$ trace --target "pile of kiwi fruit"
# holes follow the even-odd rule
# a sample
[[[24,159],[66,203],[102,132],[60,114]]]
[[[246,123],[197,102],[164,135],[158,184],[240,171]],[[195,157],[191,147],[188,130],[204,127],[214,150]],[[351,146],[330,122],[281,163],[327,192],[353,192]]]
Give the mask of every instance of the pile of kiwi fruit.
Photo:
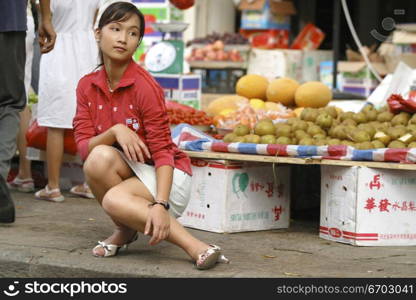
[[[356,113],[352,112],[343,112],[333,106],[329,106],[322,108],[305,108],[298,118],[291,118],[284,122],[273,123],[273,121],[268,119],[261,120],[251,130],[248,126],[240,124],[235,127],[232,133],[225,134],[223,142],[238,142],[268,144],[313,145],[319,146],[330,145],[347,145],[361,150],[383,148],[416,148],[416,114],[402,112],[395,114],[389,111],[387,106],[377,109],[370,105],[366,105],[362,110]]]

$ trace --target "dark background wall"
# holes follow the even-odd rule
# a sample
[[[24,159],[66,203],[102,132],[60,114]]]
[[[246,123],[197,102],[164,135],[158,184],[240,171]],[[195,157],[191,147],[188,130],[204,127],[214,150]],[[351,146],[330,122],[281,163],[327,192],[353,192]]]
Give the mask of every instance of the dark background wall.
[[[392,24],[408,23],[416,23],[416,0],[347,0],[347,2],[354,25],[362,44],[368,46],[375,44],[379,45],[381,40],[392,32],[391,27]],[[332,49],[333,45],[333,16],[334,2],[340,0],[293,0],[298,11],[298,14],[292,18],[292,29],[291,38],[293,39],[306,23],[311,22],[315,24],[326,33],[326,37],[321,47],[323,49]],[[340,53],[341,59],[345,58],[345,51],[348,46],[356,51],[356,47],[346,21],[341,7],[340,29],[340,33],[338,37],[340,42]]]

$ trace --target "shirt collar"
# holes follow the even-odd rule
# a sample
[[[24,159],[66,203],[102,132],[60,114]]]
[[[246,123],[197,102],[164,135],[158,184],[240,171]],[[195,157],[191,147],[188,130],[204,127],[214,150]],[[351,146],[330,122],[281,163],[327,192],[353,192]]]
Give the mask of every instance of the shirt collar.
[[[114,90],[115,91],[120,88],[125,87],[132,85],[135,81],[136,78],[135,73],[135,69],[137,66],[133,59],[131,59],[118,84]],[[92,80],[92,83],[99,87],[104,93],[105,93],[109,92],[108,88],[107,79],[108,77],[104,66],[102,66],[100,70],[97,72],[97,76]]]

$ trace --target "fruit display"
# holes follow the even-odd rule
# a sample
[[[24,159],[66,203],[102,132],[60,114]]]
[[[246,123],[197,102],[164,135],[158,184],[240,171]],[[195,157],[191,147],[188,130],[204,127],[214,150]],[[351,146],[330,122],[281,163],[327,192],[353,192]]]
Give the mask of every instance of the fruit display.
[[[346,145],[361,150],[383,148],[411,148],[416,147],[416,115],[407,112],[391,113],[386,106],[378,110],[368,104],[359,112],[343,112],[332,106],[327,106],[323,108],[306,108],[301,112],[300,117],[293,117],[284,122],[275,123],[270,119],[264,119],[256,123],[253,128],[243,123],[238,124],[231,133],[224,136],[223,142],[237,142],[294,145],[314,145],[318,146],[331,145]]]
[[[238,109],[249,102],[247,98],[240,96],[236,95],[233,95],[229,96],[223,96],[216,99],[210,102],[206,110],[208,114],[214,116],[221,115],[225,115]]]
[[[273,102],[279,102],[286,106],[294,106],[295,95],[296,91],[300,85],[298,82],[290,78],[284,77],[283,78],[273,79],[270,83],[267,88],[266,93],[267,100]]]
[[[239,124],[246,125],[250,130],[254,128],[255,124],[259,121],[266,119],[273,121],[277,121],[279,119],[287,119],[295,116],[292,110],[278,103],[269,102],[265,102],[260,99],[252,99],[245,104],[240,104],[240,107],[236,110],[229,110],[231,109],[224,110],[218,115],[213,118],[214,125],[218,128],[225,129],[234,129]]]
[[[238,33],[228,33],[220,34],[215,32],[211,34],[201,38],[196,38],[192,40],[187,43],[187,46],[191,46],[193,44],[212,44],[216,42],[216,41],[220,41],[225,45],[248,45],[249,43],[248,39]]]
[[[237,81],[236,86],[236,93],[239,95],[250,99],[255,98],[263,100],[266,100],[266,93],[269,83],[268,79],[260,75],[252,74],[247,75],[243,76]]]
[[[316,81],[311,81],[305,83],[301,85],[296,89],[295,96],[295,102],[297,106],[302,107],[310,107],[317,108],[326,106],[332,99],[332,91],[324,84],[320,82]]]
[[[209,126],[213,124],[213,119],[209,116],[203,111],[195,109],[195,108],[172,101],[166,101],[166,108],[170,124],[171,125],[176,125],[182,123],[187,123],[191,125],[198,125]]]
[[[207,115],[204,111],[198,110],[194,110],[192,111],[175,108],[167,108],[167,112],[170,124],[172,125],[176,125],[182,123],[187,123],[191,125],[202,125],[209,126],[213,124],[213,119]]]
[[[246,52],[250,49],[249,48],[242,50],[235,47],[230,46],[226,46],[220,39],[214,42],[206,45],[202,45],[198,47],[193,48],[190,55],[186,57],[187,62],[200,61],[221,61],[242,62],[246,60],[247,56]]]

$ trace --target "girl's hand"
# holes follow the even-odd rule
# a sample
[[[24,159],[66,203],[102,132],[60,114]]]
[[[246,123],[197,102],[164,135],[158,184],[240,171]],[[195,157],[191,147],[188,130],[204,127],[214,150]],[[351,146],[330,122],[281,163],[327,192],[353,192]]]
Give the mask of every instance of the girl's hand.
[[[148,243],[153,246],[157,244],[168,237],[170,232],[170,217],[168,213],[164,207],[160,205],[155,205],[150,207],[145,227],[144,234],[149,235],[152,231],[152,237]]]
[[[139,161],[143,164],[145,161],[143,155],[143,151],[147,158],[151,158],[150,152],[147,147],[138,136],[136,133],[124,125],[120,124],[116,124],[110,129],[112,130],[116,140],[123,150],[128,159],[135,161]]]

